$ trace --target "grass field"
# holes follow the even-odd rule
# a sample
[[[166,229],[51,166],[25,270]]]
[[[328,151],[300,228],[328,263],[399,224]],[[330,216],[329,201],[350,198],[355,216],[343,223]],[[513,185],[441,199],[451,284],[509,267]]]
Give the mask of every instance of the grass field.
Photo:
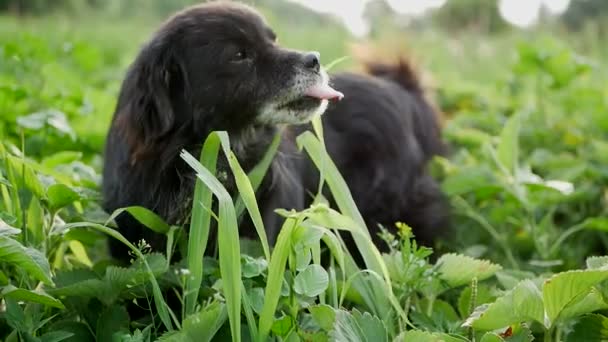
[[[374,42],[357,42],[385,57],[406,50],[423,70],[445,119],[445,137],[452,149],[449,158],[435,160],[432,168],[452,202],[455,231],[432,250],[417,246],[408,228],[400,224],[397,236],[387,236],[392,252],[378,255],[363,231],[358,242],[369,270],[358,270],[338,237],[337,229],[362,230],[359,215],[336,170],[324,169],[325,179],[341,210],[329,209],[322,201],[302,212],[285,212],[285,225],[274,248],[269,249],[263,236],[260,244],[228,248],[238,232],[237,217],[242,214],[259,215],[250,195],[260,177],[244,174],[236,162],[231,167],[244,186],[238,199],[228,196],[197,156],[185,157],[198,172],[201,183],[196,195],[209,205],[212,194],[225,205],[217,215],[220,227],[218,258],[203,257],[204,247],[196,242],[209,231],[210,214],[199,205],[192,208],[196,220],[189,243],[179,227],[172,227],[144,209],[128,209],[155,231],[166,234],[188,256],[174,265],[166,263],[171,251],[150,253],[143,244],[131,245],[134,262],[129,268],[119,267],[108,257],[106,238],[123,238],[111,229],[111,217],[99,208],[101,152],[123,74],[139,47],[161,21],[152,19],[107,22],[99,18],[76,19],[60,17],[25,19],[0,18],[0,340],[9,341],[216,341],[329,341],[533,341],[600,341],[608,339],[608,257],[603,257],[608,247],[608,72],[603,45],[552,32],[515,32],[491,37],[469,34],[447,36],[438,32],[386,33]],[[269,14],[283,45],[321,52],[324,63],[352,54],[352,40],[345,31],[293,25]],[[318,137],[310,133],[299,138],[306,152],[318,161],[326,157]],[[210,137],[208,153],[201,160],[212,160],[228,146],[222,133]],[[172,312],[162,296],[170,291],[183,301],[183,312]],[[333,259],[329,268],[319,267],[321,251],[329,248]],[[126,306],[135,302],[143,309],[142,317],[130,317]],[[357,60],[350,59],[335,68],[357,70]]]

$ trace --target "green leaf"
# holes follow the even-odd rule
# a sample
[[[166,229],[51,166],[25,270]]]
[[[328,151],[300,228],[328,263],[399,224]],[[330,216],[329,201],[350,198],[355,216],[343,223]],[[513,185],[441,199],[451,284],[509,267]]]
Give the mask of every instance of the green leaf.
[[[259,321],[259,340],[262,341],[266,340],[273,324],[275,312],[281,295],[281,289],[283,282],[283,277],[285,270],[288,257],[291,251],[291,235],[297,223],[297,219],[288,218],[284,223],[280,231],[274,248],[269,266],[265,292],[266,296],[262,312]]]
[[[320,327],[326,331],[332,330],[335,320],[336,315],[336,311],[328,305],[324,305],[322,304],[314,306],[308,308],[314,320]]]
[[[23,127],[34,130],[40,130],[46,126],[55,128],[59,132],[68,135],[73,139],[77,138],[75,132],[69,124],[65,114],[57,110],[50,110],[42,111],[23,116],[17,118],[17,124]]]
[[[469,312],[471,304],[471,295],[472,290],[470,286],[464,289],[461,293],[458,300],[458,309],[461,317],[466,318],[473,312]],[[475,301],[475,307],[485,304],[493,302],[496,298],[492,293],[489,287],[482,284],[477,284],[477,291]]]
[[[601,310],[608,309],[608,303],[606,303],[602,294],[599,290],[594,287],[592,287],[589,293],[581,298],[577,298],[570,304],[564,308],[560,315],[560,319],[575,318],[585,314]]]
[[[62,165],[68,164],[81,159],[83,155],[83,152],[69,151],[62,151],[43,158],[41,162],[42,165],[48,168],[53,168],[57,166]]]
[[[133,216],[136,220],[148,228],[159,234],[167,234],[170,230],[170,226],[159,216],[152,211],[146,208],[138,206],[132,206],[115,210],[107,221],[112,221],[119,215],[126,212]]]
[[[419,342],[463,342],[467,341],[466,339],[454,337],[447,334],[441,333],[434,333],[425,331],[417,330],[410,330],[400,334],[393,342],[408,342],[412,341]]]
[[[47,188],[46,195],[50,209],[55,211],[64,207],[80,199],[80,195],[73,190],[69,187],[63,184],[53,184]]]
[[[484,331],[488,331],[504,327],[524,321],[534,320],[544,325],[544,313],[542,296],[539,290],[533,282],[529,280],[525,280],[491,304],[485,304],[478,307],[475,310],[463,324],[463,326],[473,327],[478,330]]]
[[[129,316],[126,310],[123,306],[111,306],[102,312],[97,321],[96,336],[96,341],[103,342],[112,342],[116,339],[114,337],[116,334],[129,333]]]
[[[186,151],[182,150],[181,157],[196,171],[197,177],[200,180],[210,189],[217,198],[219,203],[218,242],[220,272],[223,283],[223,291],[227,306],[232,336],[234,341],[241,341],[241,295],[242,279],[241,270],[239,237],[237,220],[235,210],[232,199],[230,195],[217,178],[197,160],[190,154]],[[228,136],[226,132],[211,133],[211,136],[217,135],[218,138],[227,149],[228,141]]]
[[[608,231],[608,218],[596,217],[592,218],[588,218],[585,220],[585,224],[587,228],[601,231],[606,232]]]
[[[518,139],[521,119],[519,114],[516,114],[508,119],[501,133],[499,143],[497,149],[497,157],[500,164],[512,175],[514,175],[518,164],[518,154],[519,148]]]
[[[20,234],[22,229],[18,229],[9,225],[4,221],[0,218],[0,237],[8,237]]]
[[[566,338],[564,342],[577,342],[581,341],[590,342],[603,342],[608,340],[608,318],[602,315],[596,314],[588,314],[580,318]]]
[[[71,337],[75,335],[74,333],[66,331],[51,331],[41,336],[40,339],[41,342],[59,342],[68,340]]]
[[[586,264],[588,269],[593,269],[595,270],[604,268],[608,266],[608,256],[593,256],[586,259]]]
[[[328,275],[324,268],[315,264],[307,266],[303,271],[296,275],[294,282],[294,291],[299,294],[310,297],[314,297],[320,295],[327,289],[329,281]]]
[[[70,333],[72,336],[68,338],[63,340],[63,342],[74,342],[91,341],[95,341],[95,337],[92,334],[89,328],[85,323],[73,321],[61,321],[57,323],[50,326],[49,330],[55,332],[61,331],[66,333]]]
[[[388,342],[388,336],[385,325],[378,317],[374,316],[367,312],[363,313],[355,309],[352,313],[342,310],[337,310],[333,329],[330,333],[330,337],[335,341],[350,342],[367,341]]]
[[[491,332],[483,335],[481,341],[479,342],[505,342],[505,340],[497,334],[495,333],[491,333]]]
[[[535,339],[528,325],[524,324],[519,324],[512,327],[511,334],[512,335],[506,338],[506,342],[531,342],[535,340]]]
[[[182,329],[178,332],[164,335],[158,340],[164,342],[210,342],[224,324],[229,316],[225,304],[218,302],[214,302],[204,308],[199,312],[189,316],[185,319],[182,325]]]
[[[21,158],[10,155],[6,155],[6,160],[11,169],[12,173],[15,176],[10,178],[13,185],[19,185],[24,184],[26,188],[32,192],[37,199],[43,199],[45,194],[44,186],[43,185],[38,178],[35,172],[30,165]]]
[[[70,240],[69,243],[70,250],[71,250],[76,260],[84,265],[89,266],[87,267],[92,267],[93,265],[89,257],[85,248],[82,243],[76,240]]]
[[[276,335],[280,337],[286,337],[295,327],[295,323],[292,317],[290,316],[284,315],[284,316],[276,320],[275,321],[272,327],[272,332]]]
[[[492,276],[503,267],[485,260],[481,260],[462,255],[449,253],[451,254],[443,254],[436,263],[437,270],[440,274],[440,278],[446,282],[452,288],[468,284],[475,278],[481,281]]]
[[[268,263],[266,259],[262,258],[253,258],[247,255],[243,255],[241,258],[242,264],[242,273],[244,278],[253,278],[263,274],[268,268]]]
[[[51,279],[50,266],[45,256],[40,251],[30,248],[26,248],[15,240],[4,236],[0,236],[0,260],[4,263],[11,264],[26,272],[34,278],[41,281],[47,285],[53,285],[53,281]]]
[[[554,324],[564,309],[568,306],[573,304],[577,298],[580,299],[590,293],[592,287],[607,279],[608,279],[608,271],[590,270],[577,270],[560,273],[546,280],[543,286],[543,297],[545,308],[549,321],[550,325]]]
[[[4,298],[9,298],[13,299],[17,301],[22,301],[41,304],[44,305],[61,309],[64,309],[64,305],[57,299],[39,290],[31,291],[26,289],[18,288],[12,285],[8,285],[1,288],[0,296]]]

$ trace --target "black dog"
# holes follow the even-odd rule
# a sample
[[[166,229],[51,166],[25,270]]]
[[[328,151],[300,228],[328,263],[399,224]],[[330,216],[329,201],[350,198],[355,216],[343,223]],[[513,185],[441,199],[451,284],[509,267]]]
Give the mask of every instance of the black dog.
[[[328,86],[328,76],[321,70],[318,53],[303,53],[279,47],[271,30],[253,9],[236,3],[216,2],[190,8],[172,17],[143,48],[130,68],[123,83],[106,146],[103,179],[104,209],[110,212],[121,207],[136,205],[150,208],[172,224],[187,224],[195,180],[194,173],[178,155],[183,148],[198,157],[202,143],[210,132],[223,129],[229,133],[233,149],[244,169],[249,171],[262,157],[276,132],[280,130],[283,138],[279,151],[257,195],[269,237],[274,242],[281,222],[273,211],[277,208],[304,209],[309,202],[308,190],[316,190],[316,171],[309,160],[295,149],[295,136],[306,128],[305,124],[314,114],[325,111],[329,100],[342,98],[342,94]],[[422,91],[407,64],[400,64],[394,67],[377,65],[370,69],[377,78],[347,74],[334,77],[335,86],[346,93],[346,100],[330,108],[323,116],[329,152],[346,179],[371,231],[376,231],[377,223],[390,225],[399,220],[409,223],[424,241],[431,241],[437,231],[446,225],[446,209],[436,183],[425,173],[425,163],[442,148],[434,110],[424,99]],[[160,251],[165,242],[126,213],[116,218],[120,231],[131,241],[145,240]],[[128,253],[123,245],[112,240],[111,253],[124,260]],[[240,227],[241,235],[255,237],[254,230]],[[226,185],[230,192],[235,190],[229,180]],[[220,170],[227,166],[218,161]]]

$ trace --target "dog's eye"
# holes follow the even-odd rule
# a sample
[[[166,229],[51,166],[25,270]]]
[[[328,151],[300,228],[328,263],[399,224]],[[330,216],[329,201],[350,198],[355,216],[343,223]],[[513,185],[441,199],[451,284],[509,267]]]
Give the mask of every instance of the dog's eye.
[[[248,58],[248,56],[247,52],[243,49],[244,50],[239,50],[234,56],[234,60],[239,61],[244,60]]]

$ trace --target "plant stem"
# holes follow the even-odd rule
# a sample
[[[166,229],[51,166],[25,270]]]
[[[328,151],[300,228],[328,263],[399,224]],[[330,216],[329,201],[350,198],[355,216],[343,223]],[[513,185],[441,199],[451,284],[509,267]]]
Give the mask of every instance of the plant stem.
[[[586,221],[582,222],[569,228],[565,231],[564,231],[553,245],[550,250],[550,255],[554,255],[557,251],[562,243],[572,235],[577,233],[578,232],[583,230],[586,229]]]
[[[514,269],[520,269],[519,265],[515,259],[505,238],[501,235],[498,232],[484,217],[480,215],[472,209],[470,205],[461,197],[456,197],[454,201],[457,201],[459,205],[465,209],[465,215],[477,222],[483,228],[497,241],[503,250],[509,262]]]

